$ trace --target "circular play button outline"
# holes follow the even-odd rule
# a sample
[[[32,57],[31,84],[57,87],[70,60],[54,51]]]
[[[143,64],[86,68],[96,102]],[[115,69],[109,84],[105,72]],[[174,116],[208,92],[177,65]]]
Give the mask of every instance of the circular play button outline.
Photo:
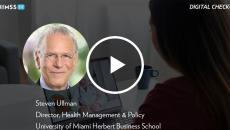
[[[140,80],[143,74],[144,68],[144,61],[143,56],[140,50],[135,43],[128,39],[124,37],[120,36],[110,36],[103,38],[94,44],[90,50],[87,57],[86,62],[86,68],[87,74],[90,80],[93,84],[96,87],[103,92],[110,94],[121,94],[127,92],[136,86]],[[93,79],[90,73],[89,68],[89,64],[91,55],[94,49],[100,44],[105,41],[110,40],[112,39],[116,39],[125,41],[133,46],[137,51],[141,60],[141,70],[139,75],[136,81],[129,87],[123,90],[117,91],[110,91],[103,88],[96,83]]]

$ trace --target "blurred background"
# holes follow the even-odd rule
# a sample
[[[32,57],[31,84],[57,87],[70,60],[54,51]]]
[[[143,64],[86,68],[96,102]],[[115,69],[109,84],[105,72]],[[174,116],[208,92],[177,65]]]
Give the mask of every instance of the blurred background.
[[[159,55],[152,44],[150,31],[149,20],[150,15],[148,7],[149,0],[9,0],[1,0],[0,4],[12,4],[23,3],[25,6],[25,10],[0,10],[0,83],[0,95],[4,97],[0,101],[1,129],[14,129],[20,128],[26,130],[34,129],[34,124],[39,121],[35,117],[35,111],[40,108],[35,107],[35,100],[39,99],[45,101],[44,93],[40,88],[36,87],[27,75],[24,69],[22,55],[23,49],[26,42],[31,33],[41,26],[51,23],[61,23],[69,25],[73,27],[79,31],[87,41],[89,48],[99,40],[105,37],[113,35],[122,36],[132,40],[140,49],[143,53],[145,64],[150,66],[159,71],[160,75],[152,80],[148,86],[152,86],[142,90],[135,88],[128,92],[120,95],[122,102],[123,108],[127,110],[137,111],[138,107],[142,104],[147,94],[153,87],[157,83],[162,82],[172,77],[180,75],[180,74],[168,66]],[[118,86],[128,84],[130,81],[130,74],[123,74],[118,80]],[[107,53],[109,54],[117,50],[113,48],[109,48],[106,50],[101,50],[102,54]],[[43,122],[47,123],[51,120],[49,119],[38,118]],[[46,108],[43,107],[45,112],[48,113]],[[100,53],[97,58],[101,57]],[[124,56],[128,54],[124,52]],[[15,125],[11,125],[13,121]]]
[[[24,70],[22,63],[22,51],[27,39],[34,30],[46,24],[57,22],[69,25],[75,28],[84,36],[90,47],[99,40],[110,35],[117,35],[125,37],[133,41],[141,50],[144,56],[145,64],[153,66],[153,68],[160,71],[160,77],[156,80],[163,81],[171,77],[178,75],[178,73],[169,67],[165,63],[158,54],[152,44],[149,23],[149,17],[148,0],[94,0],[96,1],[88,0],[70,0],[66,1],[62,0],[27,0],[23,1],[17,0],[1,0],[1,3],[7,4],[18,3],[24,3],[26,7],[24,11],[12,11],[0,10],[0,15],[1,19],[0,24],[0,40],[7,41],[17,46],[18,50],[19,66],[19,83],[30,83],[30,80]],[[118,80],[126,80],[131,76],[125,76]],[[111,48],[106,50],[108,54],[115,49]]]

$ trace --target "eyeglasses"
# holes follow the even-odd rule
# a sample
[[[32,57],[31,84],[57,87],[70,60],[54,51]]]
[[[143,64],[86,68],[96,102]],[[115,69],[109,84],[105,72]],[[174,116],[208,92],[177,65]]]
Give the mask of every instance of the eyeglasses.
[[[52,62],[58,61],[56,60],[60,57],[62,61],[67,62],[69,62],[73,60],[75,53],[67,53],[59,55],[55,53],[46,53],[45,56],[46,59]]]

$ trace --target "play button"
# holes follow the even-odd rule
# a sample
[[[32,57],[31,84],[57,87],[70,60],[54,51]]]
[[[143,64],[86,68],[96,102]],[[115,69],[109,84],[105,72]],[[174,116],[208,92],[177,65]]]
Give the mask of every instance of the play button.
[[[110,57],[110,72],[111,74],[119,69],[120,69],[125,66],[125,64],[115,58],[111,56]]]
[[[88,54],[86,61],[86,69],[88,77],[93,85],[98,89],[105,93],[112,94],[120,94],[127,92],[136,86],[140,80],[142,76],[144,68],[144,60],[141,52],[137,45],[132,41],[124,37],[118,36],[110,36],[102,39],[95,43],[91,48]],[[136,66],[141,66],[141,70],[136,74]],[[128,81],[121,84],[118,82]],[[111,94],[111,99],[113,97]]]

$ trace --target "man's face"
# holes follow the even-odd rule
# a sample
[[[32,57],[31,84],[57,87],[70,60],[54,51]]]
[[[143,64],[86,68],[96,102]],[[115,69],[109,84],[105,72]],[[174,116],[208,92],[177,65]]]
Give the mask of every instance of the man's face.
[[[70,76],[74,70],[75,65],[77,61],[77,56],[75,46],[73,41],[72,38],[66,35],[59,33],[54,33],[56,34],[49,35],[46,40],[46,42],[42,43],[43,48],[39,53],[36,59],[38,66],[45,81],[48,86],[55,90],[63,90],[67,84],[70,77]]]

